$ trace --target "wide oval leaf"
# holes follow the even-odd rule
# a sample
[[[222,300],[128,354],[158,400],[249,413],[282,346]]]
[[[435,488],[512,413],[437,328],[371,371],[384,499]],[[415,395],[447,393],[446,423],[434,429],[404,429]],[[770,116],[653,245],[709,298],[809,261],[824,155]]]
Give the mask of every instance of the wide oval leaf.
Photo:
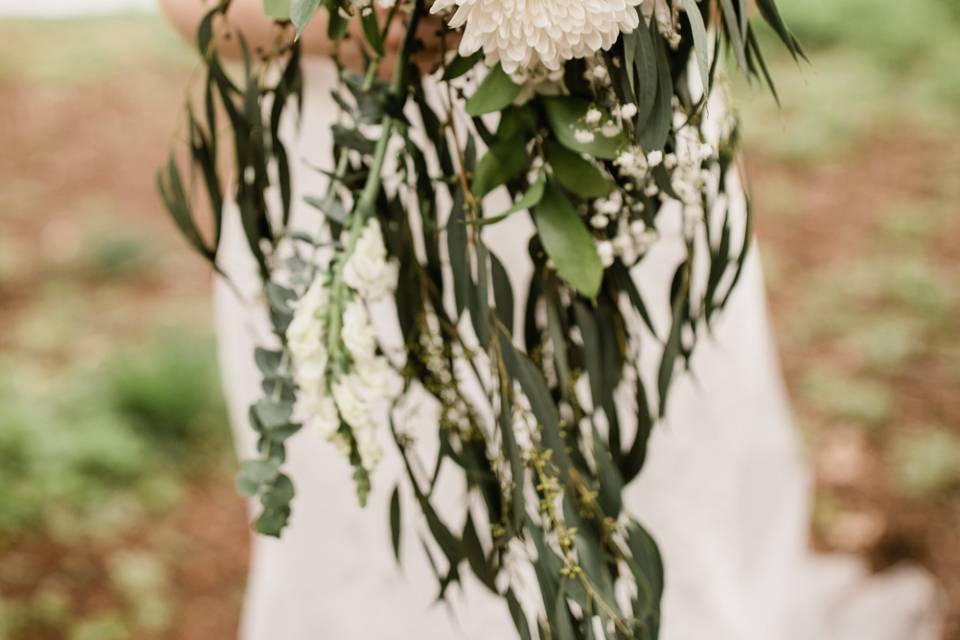
[[[490,71],[472,96],[467,100],[465,107],[467,114],[474,117],[493,112],[500,111],[511,105],[521,91],[521,87],[515,83],[503,69],[501,65],[497,64]]]
[[[600,287],[603,275],[603,267],[594,242],[586,226],[570,202],[557,186],[548,183],[539,204],[533,210],[533,216],[542,243],[547,254],[552,260],[559,275],[579,292],[590,298],[595,297]]]
[[[482,198],[487,194],[521,174],[528,164],[528,158],[524,142],[520,137],[502,140],[490,148],[477,164],[471,187],[472,191],[477,198]]]
[[[546,143],[546,158],[553,170],[553,175],[557,182],[572,193],[583,198],[599,198],[609,195],[614,189],[613,183],[599,170],[595,164],[586,160],[578,154],[566,148],[555,141],[551,140]]]

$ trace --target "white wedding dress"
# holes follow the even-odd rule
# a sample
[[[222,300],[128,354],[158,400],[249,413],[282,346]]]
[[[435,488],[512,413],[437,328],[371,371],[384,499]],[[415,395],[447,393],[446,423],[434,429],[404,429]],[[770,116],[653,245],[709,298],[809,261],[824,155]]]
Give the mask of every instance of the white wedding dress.
[[[712,337],[703,340],[692,363],[696,379],[682,375],[672,393],[667,420],[653,432],[647,465],[626,496],[627,508],[656,536],[667,568],[661,637],[665,640],[931,640],[939,637],[935,587],[926,572],[906,566],[872,577],[861,560],[850,556],[820,556],[808,550],[811,482],[804,449],[793,427],[768,324],[761,273],[754,253],[739,286]],[[245,640],[506,640],[517,637],[504,604],[470,580],[448,594],[449,603],[434,603],[437,584],[415,534],[422,527],[417,508],[405,494],[401,568],[392,559],[387,501],[400,471],[399,455],[389,450],[374,477],[374,489],[367,508],[357,506],[349,468],[334,447],[311,433],[301,432],[290,441],[288,469],[297,489],[292,523],[281,539],[255,537],[241,636]],[[251,355],[255,345],[269,343],[269,330],[256,299],[260,285],[234,210],[227,213],[221,265],[242,290],[246,302],[220,281],[215,288],[215,309],[222,373],[240,458],[254,454],[254,435],[247,422],[247,407],[258,396],[259,376]],[[312,166],[331,167],[329,123],[336,107],[329,96],[335,77],[331,63],[311,59],[306,68],[306,101],[298,154]],[[489,229],[487,239],[506,265],[517,288],[527,270],[525,245],[530,231],[521,215]],[[681,248],[667,232],[637,274],[648,300],[665,299],[668,280]],[[301,164],[294,175],[299,193],[323,193],[325,178]],[[450,508],[458,506],[459,487],[448,482]],[[658,354],[648,348],[649,365],[654,367]]]

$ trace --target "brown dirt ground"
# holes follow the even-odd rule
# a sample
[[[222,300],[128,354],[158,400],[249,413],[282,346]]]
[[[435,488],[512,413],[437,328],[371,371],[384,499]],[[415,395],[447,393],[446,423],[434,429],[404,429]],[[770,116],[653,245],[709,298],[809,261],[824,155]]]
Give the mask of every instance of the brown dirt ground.
[[[161,210],[152,180],[169,147],[186,73],[163,70],[142,78],[124,77],[56,86],[12,81],[0,82],[0,113],[4,114],[0,171],[5,188],[0,190],[4,246],[17,246],[22,259],[13,277],[0,281],[0,353],[45,357],[51,367],[59,364],[56,354],[24,354],[9,330],[29,313],[35,290],[47,279],[70,267],[67,258],[78,249],[91,208],[100,218],[150,237],[160,252],[159,264],[141,277],[109,285],[116,294],[109,298],[116,306],[93,326],[75,327],[78,335],[100,331],[111,341],[135,340],[150,319],[173,309],[199,314],[199,326],[208,321],[209,269],[186,249]],[[244,501],[236,495],[229,472],[197,479],[172,513],[133,529],[108,544],[66,548],[49,540],[33,540],[2,549],[5,562],[17,558],[38,578],[63,571],[64,561],[89,573],[83,588],[69,593],[72,608],[82,614],[118,606],[118,596],[105,587],[106,558],[119,547],[132,550],[155,547],[160,534],[165,554],[174,551],[167,563],[171,574],[176,619],[167,638],[201,640],[235,637],[247,564],[249,537]],[[0,584],[0,593],[11,597],[31,590],[31,585]],[[102,283],[79,283],[91,297],[99,295]],[[46,640],[67,637],[64,629],[42,637]]]
[[[782,326],[803,302],[792,294],[801,288],[811,271],[871,250],[865,241],[876,234],[877,214],[887,203],[921,200],[942,194],[944,167],[960,167],[960,148],[955,139],[928,136],[920,132],[892,131],[871,140],[834,165],[803,169],[755,156],[748,157],[748,169],[754,186],[768,179],[804,185],[791,207],[789,222],[764,215],[764,199],[757,195],[758,231],[765,254],[775,254],[782,267],[768,295],[774,322]],[[873,512],[879,523],[877,534],[850,549],[815,534],[817,546],[829,550],[851,550],[865,553],[877,571],[901,561],[920,562],[936,575],[944,588],[948,640],[960,639],[960,502],[955,494],[925,499],[906,497],[897,489],[881,442],[869,439],[865,447],[864,473],[839,486],[818,474],[818,491],[849,506]],[[916,423],[933,422],[960,430],[960,389],[955,378],[938,369],[936,360],[928,353],[897,366],[887,377],[892,384],[895,413],[891,421]],[[834,362],[840,370],[851,368],[845,354],[828,343],[813,345],[790,340],[781,330],[778,334],[780,352],[788,385],[796,399],[802,373],[814,363]],[[809,438],[818,472],[828,455],[826,437],[836,425],[797,401],[794,405]],[[935,261],[957,268],[960,242],[960,220],[953,220],[944,234],[927,247]]]

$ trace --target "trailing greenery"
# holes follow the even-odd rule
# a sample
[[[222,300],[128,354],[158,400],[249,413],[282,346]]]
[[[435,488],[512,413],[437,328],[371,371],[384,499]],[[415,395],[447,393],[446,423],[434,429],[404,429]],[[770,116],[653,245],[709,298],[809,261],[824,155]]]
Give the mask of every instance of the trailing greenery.
[[[453,36],[446,32],[428,75],[415,64],[417,26],[430,7],[420,0],[379,12],[330,0],[269,2],[268,12],[301,28],[324,6],[331,41],[343,42],[356,19],[368,67],[360,73],[341,67],[328,192],[307,199],[317,210],[312,228],[291,228],[294,186],[280,123],[302,100],[301,49],[288,27],[273,49],[255,57],[241,39],[243,70],[231,75],[221,59],[217,29],[230,4],[224,0],[200,24],[196,43],[205,68],[201,101],[187,110],[191,179],[184,180],[174,153],[157,178],[164,203],[188,242],[217,269],[224,200],[235,200],[251,254],[259,266],[276,340],[253,354],[263,376],[263,397],[250,407],[249,420],[259,435],[259,459],[244,462],[237,487],[263,504],[255,529],[279,536],[291,514],[295,486],[283,470],[288,439],[302,427],[300,400],[317,391],[304,384],[298,315],[308,306],[323,353],[319,401],[335,396],[330,437],[347,455],[362,503],[376,477],[363,417],[348,410],[339,394],[364,364],[346,336],[351,303],[366,303],[363,284],[350,269],[370,237],[379,237],[399,274],[392,295],[405,347],[401,356],[378,351],[399,377],[402,390],[389,412],[389,433],[405,464],[406,482],[395,490],[389,517],[397,550],[402,529],[400,490],[414,495],[433,539],[425,549],[437,573],[439,597],[468,569],[507,605],[520,638],[657,638],[664,573],[656,542],[623,507],[623,488],[643,470],[648,435],[667,410],[671,384],[733,292],[750,247],[750,226],[737,223],[727,191],[735,182],[738,129],[734,120],[706,123],[720,56],[726,50],[734,65],[773,88],[744,0],[686,1],[624,33],[607,52],[565,62],[558,96],[472,56],[447,55]],[[668,300],[650,301],[632,274],[670,215],[680,218],[686,252],[675,267]],[[527,291],[514,291],[502,261],[486,244],[484,228],[518,215],[529,215],[536,230],[528,247],[533,274]],[[433,395],[440,409],[435,460],[421,460],[396,408],[414,393]],[[433,503],[439,469],[446,462],[459,468],[467,483],[470,505],[455,523]],[[540,605],[523,605],[505,567],[510,561],[526,563],[536,576]],[[803,55],[771,0],[756,0],[757,11],[796,58]],[[406,34],[389,80],[378,77],[388,29],[400,22]],[[214,214],[211,234],[202,233],[187,184],[202,184]],[[663,351],[655,379],[645,379],[638,364],[640,348]],[[485,209],[483,196],[496,190],[507,191],[515,204],[503,210]],[[219,157],[230,156],[234,180],[229,192],[217,170]],[[647,304],[669,309],[669,327],[655,327]],[[635,244],[620,248],[626,224]],[[396,175],[384,176],[387,158],[395,160]],[[704,282],[696,280],[700,263],[707,266]]]

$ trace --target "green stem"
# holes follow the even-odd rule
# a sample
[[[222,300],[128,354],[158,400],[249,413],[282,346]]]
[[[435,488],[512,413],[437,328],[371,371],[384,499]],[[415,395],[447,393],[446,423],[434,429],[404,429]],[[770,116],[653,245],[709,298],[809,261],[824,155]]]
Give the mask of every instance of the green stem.
[[[381,125],[381,134],[376,146],[368,178],[355,209],[354,221],[364,222],[373,213],[375,204],[382,182],[382,170],[391,137],[397,120],[389,115],[384,115]],[[418,24],[424,9],[424,0],[417,0],[409,21],[403,44],[398,54],[397,60],[388,93],[391,98],[399,97],[406,82],[407,69],[409,65]]]
[[[341,311],[346,293],[346,287],[343,281],[343,271],[346,261],[353,252],[360,233],[367,219],[374,214],[376,201],[382,185],[382,174],[389,143],[397,120],[389,115],[385,115],[382,120],[380,137],[375,148],[372,161],[364,188],[357,201],[349,225],[348,244],[337,257],[333,265],[333,280],[331,286],[331,314],[328,335],[328,352],[334,364],[342,371],[346,356],[342,351],[340,334],[342,321]],[[398,54],[392,80],[389,89],[389,97],[395,98],[400,96],[406,82],[406,72],[410,61],[418,23],[424,9],[424,0],[418,0],[411,14],[403,44]],[[373,62],[374,69],[377,62]]]

